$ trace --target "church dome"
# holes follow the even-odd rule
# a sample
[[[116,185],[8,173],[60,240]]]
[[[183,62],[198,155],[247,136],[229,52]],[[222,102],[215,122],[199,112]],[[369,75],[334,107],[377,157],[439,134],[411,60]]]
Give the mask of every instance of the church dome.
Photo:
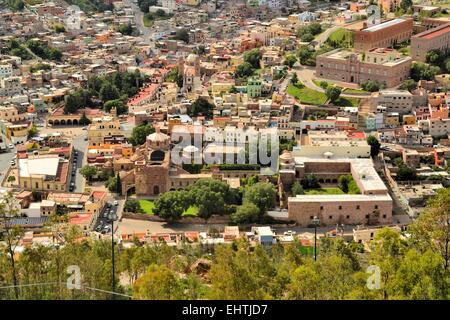
[[[152,142],[163,142],[168,140],[169,138],[169,136],[163,133],[161,133],[158,129],[157,131],[147,136],[147,140],[151,141]]]
[[[280,155],[280,159],[284,161],[288,161],[293,160],[293,156],[292,156],[291,152],[287,151],[289,150],[284,150],[281,156]]]

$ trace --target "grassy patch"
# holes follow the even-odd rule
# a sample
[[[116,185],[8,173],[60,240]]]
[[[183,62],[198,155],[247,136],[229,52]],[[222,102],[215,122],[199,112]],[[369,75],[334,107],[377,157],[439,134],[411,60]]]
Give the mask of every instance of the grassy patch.
[[[351,94],[354,93],[358,94],[359,93],[369,93],[369,92],[362,89],[355,89],[349,88],[345,88],[343,91],[343,93]]]
[[[153,210],[154,206],[154,202],[150,200],[139,200],[139,203],[143,211],[147,214],[152,215],[154,214]]]
[[[339,188],[321,188],[317,189],[309,189],[305,190],[304,194],[307,195],[327,195],[346,194]]]
[[[334,47],[351,47],[353,42],[353,32],[344,28],[340,28],[338,29],[332,33],[330,35],[327,40],[328,43],[333,44],[334,44]]]
[[[360,103],[360,99],[348,97],[339,97],[334,103],[334,105],[344,107],[358,107]]]
[[[314,105],[319,105],[324,104],[327,100],[327,98],[325,94],[321,92],[316,91],[306,87],[302,84],[301,83],[297,83],[296,85],[291,84],[288,86],[287,93],[292,96],[294,97],[302,103]]]
[[[190,206],[182,215],[183,216],[191,216],[196,217],[198,214],[198,208],[194,206]]]
[[[411,50],[409,46],[408,47],[404,47],[397,50],[403,55],[406,56],[410,56],[411,54]]]
[[[155,201],[142,199],[143,200],[139,200],[139,203],[141,207],[145,214],[152,215],[156,214],[153,212],[154,206],[155,208],[154,202]],[[198,214],[198,208],[194,206],[190,206],[182,215],[183,216],[189,216],[196,217]]]

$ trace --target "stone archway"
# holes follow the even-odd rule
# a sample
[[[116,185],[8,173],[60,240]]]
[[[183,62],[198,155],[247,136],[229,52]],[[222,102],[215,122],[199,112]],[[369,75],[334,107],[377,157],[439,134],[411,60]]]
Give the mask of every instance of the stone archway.
[[[59,120],[54,120],[54,124],[55,126],[60,124]]]
[[[153,195],[159,195],[160,191],[160,189],[158,185],[155,185],[153,188]]]
[[[67,120],[67,125],[72,125],[72,120],[70,119]]]
[[[49,120],[48,123],[48,124],[53,125],[54,124],[53,120]]]
[[[73,125],[78,125],[79,123],[78,124],[78,119],[74,119],[73,121]]]
[[[61,125],[66,125],[66,122],[63,118],[60,122]]]

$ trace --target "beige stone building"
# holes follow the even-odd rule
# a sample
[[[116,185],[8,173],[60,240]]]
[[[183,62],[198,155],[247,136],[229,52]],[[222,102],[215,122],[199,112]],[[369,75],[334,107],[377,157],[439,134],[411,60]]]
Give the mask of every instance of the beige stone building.
[[[386,112],[397,112],[400,114],[408,114],[412,112],[413,104],[413,95],[409,91],[405,90],[381,90],[378,92],[376,92],[371,95],[371,103],[373,107],[381,106],[386,107]]]
[[[360,53],[338,49],[317,56],[316,61],[316,76],[322,78],[329,79],[337,81],[361,84],[369,80],[374,80],[388,87],[392,87],[401,83],[409,77],[412,58],[403,56],[399,53],[392,49],[382,48],[376,48],[364,53]]]
[[[121,133],[120,127],[120,123],[118,119],[115,120],[110,117],[105,117],[98,119],[94,119],[93,123],[90,124],[87,131],[89,144],[91,146],[96,146],[100,145],[104,143],[104,138],[110,136],[116,135],[120,135]]]
[[[314,216],[319,217],[322,225],[349,224],[380,224],[390,223],[392,216],[392,200],[385,185],[376,171],[369,154],[365,156],[359,153],[364,149],[364,141],[360,141],[356,144],[348,145],[349,153],[345,152],[333,153],[334,149],[324,150],[322,146],[326,143],[331,147],[334,143],[331,135],[325,134],[327,140],[317,140],[322,143],[308,144],[308,151],[302,154],[303,145],[291,153],[286,151],[280,156],[279,187],[289,195],[289,189],[295,181],[299,181],[310,175],[314,175],[322,187],[337,187],[339,177],[343,175],[351,175],[359,190],[360,194],[314,194],[298,195],[294,197],[287,197],[288,219],[294,220],[301,226],[309,226]],[[336,135],[336,142],[341,144],[340,135]],[[351,153],[352,148],[357,151]]]
[[[42,192],[59,191],[65,191],[67,187],[67,181],[69,166],[69,161],[59,158],[58,155],[48,155],[46,156],[30,156],[24,159],[19,159],[18,164],[18,181],[21,188],[25,190]]]

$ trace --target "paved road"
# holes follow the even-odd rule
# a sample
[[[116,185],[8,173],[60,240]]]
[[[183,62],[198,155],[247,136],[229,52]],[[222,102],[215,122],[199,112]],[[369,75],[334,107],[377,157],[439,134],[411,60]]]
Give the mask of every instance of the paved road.
[[[1,181],[8,170],[9,169],[11,160],[12,160],[16,153],[16,148],[15,148],[12,150],[10,150],[9,148],[5,151],[0,152],[0,179]]]
[[[76,133],[73,138],[73,143],[74,149],[77,153],[78,151],[76,170],[77,168],[75,177],[72,177],[70,171],[70,182],[75,182],[75,188],[74,192],[83,192],[84,190],[85,181],[84,177],[80,174],[79,170],[86,164],[86,155],[88,142],[83,140],[87,137],[87,131],[82,130],[83,133]]]
[[[123,3],[128,6],[133,10],[135,19],[136,26],[140,32],[142,32],[141,38],[142,37],[143,38],[145,43],[149,44],[150,42],[150,37],[152,33],[150,28],[145,27],[143,20],[144,13],[141,11],[137,4],[133,3],[132,0],[123,0]]]
[[[296,72],[299,80],[302,83],[307,87],[316,91],[322,92],[326,91],[322,88],[318,86],[312,81],[316,79],[315,71],[314,67],[300,65],[297,63],[294,67],[292,72]],[[361,98],[366,98],[370,97],[371,93],[363,94],[349,94],[344,92],[340,94],[342,97]],[[287,76],[290,78],[290,75]]]
[[[107,234],[110,233],[111,229],[111,223],[108,218],[108,214],[112,213],[116,214],[118,218],[117,221],[118,221],[122,213],[123,207],[123,203],[121,206],[117,205],[117,206],[113,205],[113,201],[108,201],[107,205],[104,207],[98,218],[94,227],[94,230],[103,234]],[[114,227],[115,229],[117,228],[117,224],[116,222]]]
[[[334,27],[326,29],[326,30],[317,36],[314,40],[317,41],[317,44],[315,48],[316,50],[320,48],[325,42],[332,33],[340,28],[339,26],[334,26]]]

